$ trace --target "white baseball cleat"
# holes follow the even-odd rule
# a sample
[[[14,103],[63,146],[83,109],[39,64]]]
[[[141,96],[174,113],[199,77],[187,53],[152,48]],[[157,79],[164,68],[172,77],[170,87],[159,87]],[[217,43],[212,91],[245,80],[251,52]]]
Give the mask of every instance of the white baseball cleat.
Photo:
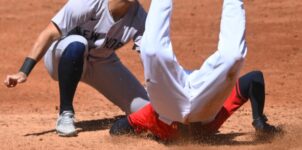
[[[57,119],[56,130],[58,135],[61,136],[67,137],[72,136],[76,136],[77,134],[77,133],[74,123],[75,122],[74,113],[71,111],[63,111],[59,116],[58,121]]]

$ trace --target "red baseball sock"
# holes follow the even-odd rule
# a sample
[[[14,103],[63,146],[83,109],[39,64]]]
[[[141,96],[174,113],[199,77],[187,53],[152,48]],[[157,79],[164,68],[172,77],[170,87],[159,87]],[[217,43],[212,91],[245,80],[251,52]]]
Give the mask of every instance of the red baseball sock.
[[[167,124],[158,119],[158,115],[154,110],[151,105],[152,104],[149,104],[147,105],[138,111],[128,116],[128,119],[131,125],[134,129],[136,133],[141,133],[146,131],[150,131],[151,132],[162,140],[168,140],[176,137],[177,135],[177,127],[173,122],[171,126]]]
[[[238,109],[246,102],[247,102],[247,99],[246,99],[241,96],[238,81],[237,84],[233,89],[230,95],[226,100],[223,107],[221,109],[213,121],[205,125],[204,125],[203,129],[204,129],[211,133],[212,132],[214,133],[218,131],[218,130],[227,119]]]

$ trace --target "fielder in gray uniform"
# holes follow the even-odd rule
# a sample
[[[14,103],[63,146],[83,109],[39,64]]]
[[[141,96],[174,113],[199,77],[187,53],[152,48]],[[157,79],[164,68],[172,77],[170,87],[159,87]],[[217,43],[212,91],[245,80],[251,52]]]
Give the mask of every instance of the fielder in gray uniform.
[[[130,41],[134,40],[134,45],[133,49],[139,51],[141,38],[144,31],[146,13],[137,0],[69,0],[65,5],[52,19],[49,25],[42,31],[29,54],[26,58],[23,65],[18,73],[12,75],[8,75],[4,82],[7,87],[14,87],[19,83],[25,82],[30,72],[38,61],[44,56],[46,68],[53,79],[59,81],[60,101],[60,112],[56,127],[57,132],[62,136],[69,136],[76,135],[76,129],[74,123],[74,117],[73,98],[79,81],[83,81],[97,90],[128,114],[136,111],[148,103],[148,97],[146,91],[136,78],[131,73],[120,61],[114,51],[118,49]]]

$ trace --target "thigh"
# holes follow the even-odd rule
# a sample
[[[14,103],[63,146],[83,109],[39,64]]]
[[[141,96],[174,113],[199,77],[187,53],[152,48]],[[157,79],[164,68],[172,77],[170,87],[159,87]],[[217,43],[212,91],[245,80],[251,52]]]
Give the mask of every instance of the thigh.
[[[131,105],[143,105],[137,107],[143,107],[146,103],[148,99],[147,93],[145,89],[130,71],[114,56],[110,61],[106,61],[106,63],[102,62],[87,62],[86,67],[86,72],[82,80],[97,90],[113,103],[118,106],[127,113],[133,112],[137,110]],[[132,104],[134,102],[137,104]]]
[[[143,62],[148,93],[149,94],[152,105],[158,114],[160,115],[159,118],[166,123],[170,123],[173,121],[185,122],[185,118],[189,111],[190,107],[190,102],[188,98],[187,90],[185,88],[186,79],[187,75],[186,72],[178,62],[174,53],[170,37],[170,29],[172,10],[173,0],[153,0],[151,4],[146,22],[146,29],[142,38],[141,45],[141,58]],[[169,109],[166,109],[168,105]]]
[[[57,41],[53,43],[47,51],[44,57],[44,63],[47,70],[50,75],[54,80],[58,80],[58,66],[61,56],[68,45],[73,42],[79,42],[83,43],[86,47],[86,52],[87,50],[88,44],[87,46],[87,41],[84,37],[77,35],[71,35]]]

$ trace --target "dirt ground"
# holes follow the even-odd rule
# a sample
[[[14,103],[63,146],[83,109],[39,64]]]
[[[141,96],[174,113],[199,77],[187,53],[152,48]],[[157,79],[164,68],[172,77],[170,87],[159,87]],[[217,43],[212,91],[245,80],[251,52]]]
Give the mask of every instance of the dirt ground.
[[[252,70],[258,69],[264,72],[267,87],[266,94],[267,101],[265,111],[272,124],[282,126],[285,132],[282,136],[266,141],[254,140],[254,130],[251,125],[251,111],[249,102],[234,114],[223,126],[220,130],[220,134],[215,141],[202,143],[185,142],[166,145],[148,138],[138,137],[111,137],[107,131],[117,116],[124,115],[122,111],[93,89],[85,84],[80,84],[75,97],[74,105],[76,110],[77,126],[79,133],[77,137],[66,138],[58,137],[54,130],[58,109],[58,84],[49,77],[42,61],[36,67],[26,83],[12,89],[8,89],[4,86],[0,86],[0,149],[120,149],[226,149],[302,149],[301,139],[302,135],[302,108],[302,94],[300,84],[302,84],[302,0],[245,0],[247,15],[247,37],[249,52],[242,73]],[[65,2],[65,0],[9,0],[0,0],[0,57],[0,78],[4,80],[6,75],[17,71],[22,63],[38,34],[48,23],[51,18]],[[172,36],[176,54],[182,65],[190,69],[198,68],[207,56],[214,52],[217,46],[221,8],[221,0],[175,0],[172,30]],[[131,50],[131,43],[117,52],[121,59],[143,84],[143,71],[137,54]],[[147,8],[150,0],[141,0],[142,4]]]

